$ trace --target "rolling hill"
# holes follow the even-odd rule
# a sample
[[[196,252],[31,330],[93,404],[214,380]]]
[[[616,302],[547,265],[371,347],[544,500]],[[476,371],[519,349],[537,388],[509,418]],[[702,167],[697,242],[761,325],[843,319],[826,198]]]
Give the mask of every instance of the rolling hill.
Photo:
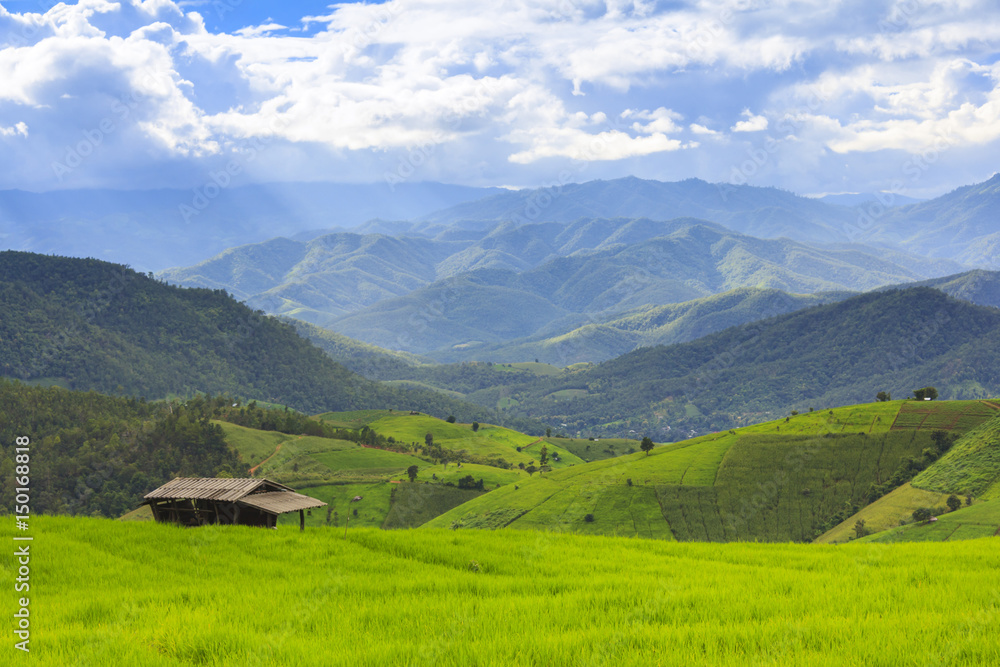
[[[906,482],[915,469],[913,461],[927,461],[926,450],[938,447],[936,432],[967,435],[983,423],[1000,424],[1000,405],[979,401],[935,402],[893,401],[812,412],[655,448],[649,455],[638,453],[567,468],[497,490],[458,507],[425,524],[427,528],[526,528],[539,530],[637,536],[686,541],[810,541],[869,503],[872,486]],[[961,439],[945,457],[960,449]]]
[[[295,332],[291,326],[248,308],[220,290],[176,288],[112,263],[4,251],[0,256],[0,305],[6,314],[0,323],[0,375],[25,381],[153,399],[198,392],[227,393],[287,405],[309,413],[335,409],[398,407],[469,420],[499,422],[496,411],[467,404],[431,390],[394,388],[372,382],[344,368]],[[542,432],[544,425],[522,423],[523,427]]]
[[[793,294],[770,288],[745,287],[685,302],[660,306],[644,306],[599,323],[589,323],[561,334],[545,337],[537,336],[496,345],[460,346],[430,353],[436,359],[447,363],[479,357],[505,363],[536,358],[545,363],[566,365],[583,362],[601,362],[643,347],[687,342],[724,329],[813,306],[840,300],[851,296],[852,292],[823,292],[816,294]],[[419,374],[420,369],[400,369],[400,373]]]
[[[993,342],[1000,337],[1000,310],[972,305],[926,287],[895,291],[871,293],[726,330],[688,343],[640,349],[604,363],[521,384],[469,394],[469,398],[490,406],[505,400],[512,413],[565,424],[569,432],[603,437],[624,435],[631,429],[665,440],[684,438],[692,431],[722,430],[799,410],[848,404],[873,398],[879,390],[903,397],[916,388],[934,384],[945,398],[977,398],[1000,394],[1000,357]]]

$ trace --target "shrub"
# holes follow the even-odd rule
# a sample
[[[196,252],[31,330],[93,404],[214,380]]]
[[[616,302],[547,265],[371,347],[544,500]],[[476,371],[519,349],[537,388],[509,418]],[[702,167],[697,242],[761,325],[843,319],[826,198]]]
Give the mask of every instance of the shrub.
[[[588,523],[592,523],[595,519],[594,514],[590,513],[589,513],[585,515],[584,520],[584,521]]]
[[[946,503],[950,511],[954,511],[961,508],[962,504],[961,500],[957,496],[953,494],[947,498]]]

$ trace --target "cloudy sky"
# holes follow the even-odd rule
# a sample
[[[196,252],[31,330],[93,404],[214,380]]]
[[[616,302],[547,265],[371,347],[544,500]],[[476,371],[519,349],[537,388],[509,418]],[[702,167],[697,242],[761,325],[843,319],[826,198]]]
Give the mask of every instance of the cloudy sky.
[[[994,0],[676,0],[642,2],[573,0],[394,0],[379,4],[241,0],[87,0],[65,5],[43,0],[0,0],[0,189],[193,187],[228,168],[235,182],[294,180],[356,182],[438,181],[476,185],[532,186],[630,175],[671,181],[695,176],[709,181],[773,185],[804,194],[891,190],[914,196],[931,196],[993,176],[1000,151],[1000,9]]]

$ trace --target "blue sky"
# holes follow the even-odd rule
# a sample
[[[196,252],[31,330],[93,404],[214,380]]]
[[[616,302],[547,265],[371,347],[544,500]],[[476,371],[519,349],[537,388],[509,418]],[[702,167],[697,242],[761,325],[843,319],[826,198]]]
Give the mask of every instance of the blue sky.
[[[196,187],[213,178],[242,183],[290,180],[357,182],[430,180],[477,185],[531,186],[633,175],[670,181],[694,177],[714,182],[775,186],[805,194],[886,190],[924,198],[993,176],[1000,143],[1000,7],[987,0],[678,0],[668,1],[516,0],[476,4],[461,0],[392,0],[376,3],[265,2],[250,0],[90,0],[56,5],[48,0],[0,0],[0,189]]]

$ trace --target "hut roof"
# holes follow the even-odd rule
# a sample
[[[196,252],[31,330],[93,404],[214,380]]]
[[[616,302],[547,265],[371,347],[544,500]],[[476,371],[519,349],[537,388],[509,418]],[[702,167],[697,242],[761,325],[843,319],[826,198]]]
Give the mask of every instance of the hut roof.
[[[324,506],[326,503],[304,495],[289,491],[279,491],[254,494],[241,499],[241,503],[269,512],[277,514]]]
[[[169,499],[207,500],[223,502],[234,502],[254,507],[273,514],[278,514],[323,506],[327,503],[295,492],[289,487],[266,479],[242,478],[176,478],[143,496],[146,502]]]

